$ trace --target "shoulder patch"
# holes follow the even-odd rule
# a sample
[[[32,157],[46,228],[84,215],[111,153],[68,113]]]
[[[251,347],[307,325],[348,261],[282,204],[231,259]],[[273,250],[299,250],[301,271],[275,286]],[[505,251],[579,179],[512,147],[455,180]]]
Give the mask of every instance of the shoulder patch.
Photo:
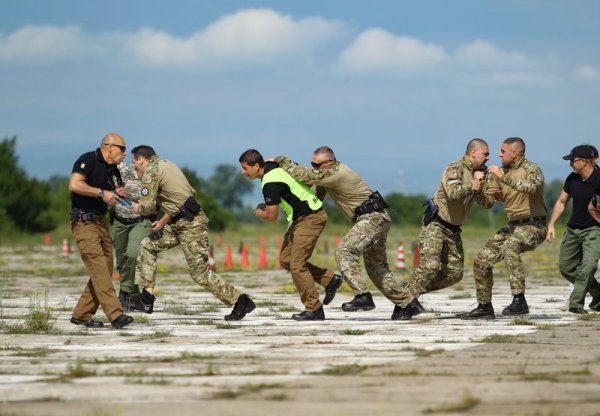
[[[148,188],[145,187],[141,189],[141,195],[143,196],[147,196],[149,192]]]

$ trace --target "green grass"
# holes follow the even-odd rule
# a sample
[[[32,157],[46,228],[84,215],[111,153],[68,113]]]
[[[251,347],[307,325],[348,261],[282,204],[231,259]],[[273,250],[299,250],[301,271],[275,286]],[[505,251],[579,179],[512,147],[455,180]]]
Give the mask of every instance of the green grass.
[[[92,376],[96,374],[94,370],[91,370],[83,366],[82,360],[78,358],[76,361],[75,365],[69,365],[67,372],[67,376],[73,378],[81,378],[88,377]]]
[[[341,331],[340,330],[340,334],[345,335],[362,335],[368,332],[369,331],[358,329],[353,329],[347,328]]]
[[[437,413],[459,413],[468,411],[476,407],[481,401],[481,400],[474,397],[468,392],[464,392],[462,399],[455,403],[444,404],[424,409],[422,413],[428,414]]]
[[[148,334],[143,334],[137,338],[141,341],[152,339],[157,339],[170,337],[172,335],[172,331],[164,330],[158,330]]]
[[[352,364],[348,364],[346,365],[342,365],[334,366],[324,369],[321,373],[325,375],[338,376],[355,375],[359,374],[363,372],[370,367],[366,365]]]
[[[480,342],[487,343],[510,343],[514,342],[516,337],[512,335],[496,334],[492,334],[481,339]]]
[[[525,316],[515,316],[517,317],[513,317],[510,324],[513,325],[523,325],[527,326],[531,325],[535,325],[537,324],[533,321],[532,321]]]

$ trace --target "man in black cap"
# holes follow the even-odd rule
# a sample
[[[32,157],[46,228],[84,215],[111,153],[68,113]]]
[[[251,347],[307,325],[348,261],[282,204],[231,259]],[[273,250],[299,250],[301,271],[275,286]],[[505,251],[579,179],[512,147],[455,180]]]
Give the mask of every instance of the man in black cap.
[[[562,276],[574,285],[569,302],[569,311],[578,314],[585,314],[584,303],[587,292],[591,294],[593,298],[590,304],[590,309],[600,311],[600,284],[594,277],[600,255],[600,226],[587,209],[594,194],[599,192],[600,182],[600,170],[594,165],[598,153],[595,147],[590,145],[580,145],[573,148],[569,154],[562,158],[569,161],[573,171],[566,179],[562,190],[554,206],[548,226],[546,240],[551,243],[555,236],[555,224],[564,211],[569,200],[573,198],[573,209],[561,244],[559,258],[559,269]]]

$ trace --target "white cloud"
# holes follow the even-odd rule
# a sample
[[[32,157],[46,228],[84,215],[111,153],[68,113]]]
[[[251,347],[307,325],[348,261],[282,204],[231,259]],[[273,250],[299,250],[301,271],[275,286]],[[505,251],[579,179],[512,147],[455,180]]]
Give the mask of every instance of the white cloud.
[[[192,65],[209,66],[229,62],[258,63],[296,54],[301,54],[313,51],[344,32],[341,24],[318,18],[310,18],[297,20],[269,9],[251,9],[241,11],[224,17],[208,26],[205,30],[193,34],[187,38],[176,38],[167,33],[144,28],[133,34],[126,42],[126,47],[142,61],[157,65]]]
[[[113,32],[85,35],[78,26],[25,26],[10,35],[0,35],[0,62],[48,62],[93,57],[116,57],[122,61],[155,66],[194,66],[215,66],[231,63],[242,65],[267,64],[285,57],[310,54],[344,33],[344,24],[317,17],[295,20],[290,16],[280,14],[270,9],[247,9],[224,17],[187,37],[177,37],[167,32],[147,27],[129,33]]]
[[[600,80],[600,69],[590,65],[582,65],[575,70],[575,76],[579,79],[586,81],[593,81]]]
[[[500,49],[495,45],[487,41],[481,40],[476,40],[470,43],[459,47],[455,57],[458,63],[471,66],[478,68],[492,68],[496,69],[509,68],[519,68],[535,66],[535,61],[522,54],[514,52],[506,52]]]
[[[9,35],[0,35],[0,62],[51,62],[68,59],[74,59],[79,57],[85,52],[85,37],[78,26],[67,26],[63,27],[26,25]]]
[[[371,29],[360,34],[354,42],[341,53],[339,63],[342,70],[355,73],[387,73],[394,74],[411,73],[432,68],[446,60],[446,54],[443,48],[431,43],[425,43],[416,38],[395,35],[380,29]]]

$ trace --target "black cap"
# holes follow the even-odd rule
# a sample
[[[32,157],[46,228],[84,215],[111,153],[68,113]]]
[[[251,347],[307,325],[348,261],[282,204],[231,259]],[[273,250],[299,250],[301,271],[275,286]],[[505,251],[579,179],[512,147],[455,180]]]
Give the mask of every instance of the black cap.
[[[594,150],[593,146],[587,145],[580,145],[575,147],[571,150],[570,154],[563,156],[563,160],[572,160],[576,158],[589,159],[593,159],[597,154]]]

